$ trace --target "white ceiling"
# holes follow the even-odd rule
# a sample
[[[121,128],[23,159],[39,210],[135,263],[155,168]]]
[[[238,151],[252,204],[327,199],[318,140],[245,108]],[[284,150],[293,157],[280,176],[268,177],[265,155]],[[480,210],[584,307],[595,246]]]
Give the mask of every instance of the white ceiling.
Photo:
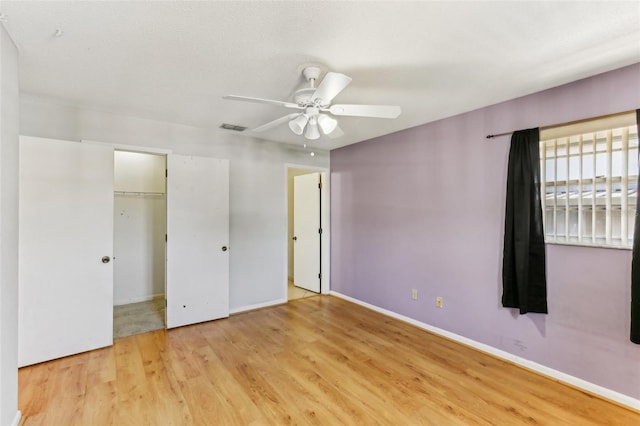
[[[334,99],[334,103],[401,105],[402,114],[396,120],[338,117],[345,136],[333,140],[324,136],[313,144],[319,148],[331,149],[376,137],[573,81],[640,61],[640,1],[568,2],[549,1],[469,2],[270,1],[130,2],[48,2],[0,1],[5,26],[19,48],[21,92],[48,97],[73,105],[207,128],[217,128],[223,123],[255,127],[291,112],[281,107],[223,100],[225,93],[289,101],[294,91],[305,84],[300,72],[305,64],[319,64],[323,68],[352,76],[353,82]],[[245,131],[243,135],[288,143],[304,143],[303,137],[294,135],[286,125],[258,134]]]

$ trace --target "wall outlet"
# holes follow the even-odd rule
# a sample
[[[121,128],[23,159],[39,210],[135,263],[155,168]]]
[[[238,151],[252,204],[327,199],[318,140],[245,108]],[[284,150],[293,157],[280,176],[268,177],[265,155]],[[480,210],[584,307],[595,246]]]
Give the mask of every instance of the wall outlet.
[[[436,306],[439,308],[443,308],[443,298],[441,297],[436,297]]]
[[[417,300],[418,298],[418,290],[416,289],[412,289],[411,292],[411,299],[413,300]]]

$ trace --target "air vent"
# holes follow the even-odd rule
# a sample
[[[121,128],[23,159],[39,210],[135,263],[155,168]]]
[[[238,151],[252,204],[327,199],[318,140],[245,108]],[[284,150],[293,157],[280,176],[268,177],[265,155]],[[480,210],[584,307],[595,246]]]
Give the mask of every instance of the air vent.
[[[242,126],[224,123],[219,127],[223,129],[236,131],[241,132],[247,129],[245,128],[247,127]]]

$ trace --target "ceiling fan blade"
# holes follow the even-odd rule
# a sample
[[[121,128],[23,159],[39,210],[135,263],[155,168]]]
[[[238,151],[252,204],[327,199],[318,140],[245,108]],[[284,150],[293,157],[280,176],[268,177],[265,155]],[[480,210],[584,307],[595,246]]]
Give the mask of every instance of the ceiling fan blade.
[[[226,95],[222,97],[224,99],[240,101],[257,103],[281,106],[289,108],[303,109],[303,108],[294,103],[274,100],[258,98],[233,95]]]
[[[342,91],[352,80],[351,78],[343,74],[332,72],[328,72],[318,86],[312,97],[312,100],[320,99],[322,105],[326,105],[330,104],[334,97]]]
[[[261,132],[269,129],[295,118],[301,114],[302,113],[292,113],[279,118],[267,123],[255,128],[251,129],[251,131],[256,132]]]
[[[344,133],[339,126],[336,126],[336,127],[332,132],[328,134],[328,137],[331,139],[336,139],[341,137],[344,136]]]
[[[327,110],[332,114],[336,115],[382,118],[397,118],[401,113],[401,109],[399,106],[383,105],[359,105],[337,104],[332,106]]]

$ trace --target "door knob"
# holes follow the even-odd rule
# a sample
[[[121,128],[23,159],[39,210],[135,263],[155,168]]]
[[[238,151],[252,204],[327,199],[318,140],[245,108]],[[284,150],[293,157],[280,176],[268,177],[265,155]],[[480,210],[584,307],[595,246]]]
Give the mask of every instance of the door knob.
[[[226,246],[222,246],[221,250],[224,252],[226,252],[228,249],[228,247]]]
[[[295,241],[297,241],[297,236],[294,236],[292,239]]]
[[[104,262],[105,264],[110,262],[110,260],[111,260],[109,256],[103,256],[101,260],[103,264]]]

